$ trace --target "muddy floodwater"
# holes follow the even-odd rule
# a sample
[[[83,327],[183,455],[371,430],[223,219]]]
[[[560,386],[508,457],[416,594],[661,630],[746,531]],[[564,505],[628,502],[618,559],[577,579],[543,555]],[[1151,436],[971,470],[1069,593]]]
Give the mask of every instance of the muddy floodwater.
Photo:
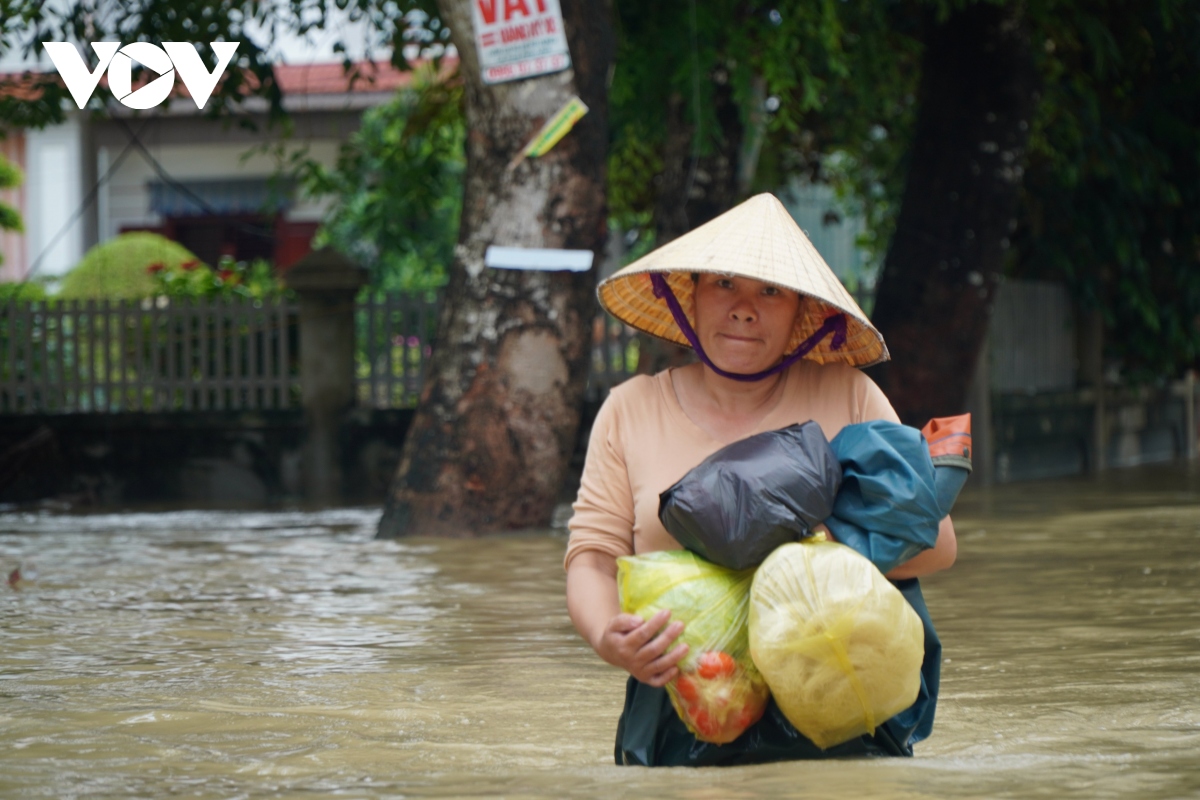
[[[551,797],[712,798],[1183,797],[1200,795],[1200,475],[1180,465],[1111,473],[1102,479],[1011,485],[965,495],[954,515],[961,548],[955,569],[924,581],[927,600],[945,646],[942,692],[934,733],[912,759],[851,760],[706,770],[617,768],[611,764],[614,727],[622,699],[623,677],[600,662],[576,636],[564,612],[561,531],[472,541],[373,541],[378,509],[270,513],[186,512],[100,515],[0,514],[0,569],[24,571],[15,588],[0,582],[0,797]]]

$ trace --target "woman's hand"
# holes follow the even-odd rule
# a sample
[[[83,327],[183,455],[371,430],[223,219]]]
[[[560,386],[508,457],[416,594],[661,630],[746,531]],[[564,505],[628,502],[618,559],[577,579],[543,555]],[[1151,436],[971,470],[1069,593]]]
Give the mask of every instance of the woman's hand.
[[[681,644],[671,649],[671,645],[683,630],[683,622],[668,623],[670,612],[665,609],[646,621],[635,615],[621,613],[616,582],[616,558],[600,551],[586,551],[576,555],[569,565],[567,575],[567,606],[573,623],[584,638],[604,660],[627,671],[640,681],[660,688],[678,675],[677,663],[687,654],[687,645]]]
[[[635,615],[623,613],[615,616],[606,625],[600,638],[594,645],[597,652],[604,660],[627,671],[640,682],[656,687],[664,686],[679,674],[677,663],[687,655],[688,645],[683,643],[670,647],[685,628],[682,622],[669,622],[670,611],[663,609],[646,621]]]

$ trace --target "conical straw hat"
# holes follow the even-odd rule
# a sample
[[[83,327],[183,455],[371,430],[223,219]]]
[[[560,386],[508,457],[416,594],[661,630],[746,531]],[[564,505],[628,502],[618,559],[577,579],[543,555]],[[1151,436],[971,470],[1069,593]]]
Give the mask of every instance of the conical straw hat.
[[[751,198],[705,224],[655,250],[604,280],[598,287],[599,302],[610,313],[632,327],[676,344],[689,345],[664,300],[655,296],[650,274],[662,272],[692,324],[692,273],[710,273],[748,277],[790,289],[808,298],[786,350],[790,353],[816,331],[828,317],[842,312],[846,320],[846,341],[837,349],[832,349],[832,339],[826,337],[804,357],[819,363],[843,362],[861,368],[885,361],[890,357],[883,339],[779,200],[771,194],[763,193]]]

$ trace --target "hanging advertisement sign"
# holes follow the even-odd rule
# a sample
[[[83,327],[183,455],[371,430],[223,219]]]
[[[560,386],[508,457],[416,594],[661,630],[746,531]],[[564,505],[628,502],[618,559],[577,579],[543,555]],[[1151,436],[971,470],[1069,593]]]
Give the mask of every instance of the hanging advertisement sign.
[[[472,0],[472,10],[476,47],[484,83],[491,84],[532,77],[564,70],[570,66],[570,59],[558,0]]]

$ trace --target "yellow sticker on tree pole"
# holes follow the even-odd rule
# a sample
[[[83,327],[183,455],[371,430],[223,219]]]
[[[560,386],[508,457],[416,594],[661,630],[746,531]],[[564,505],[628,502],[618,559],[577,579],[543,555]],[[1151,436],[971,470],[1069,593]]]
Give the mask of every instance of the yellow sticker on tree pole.
[[[509,167],[514,167],[527,157],[539,157],[550,151],[574,126],[580,119],[588,113],[588,107],[577,96],[573,96],[561,109],[548,119],[512,162]]]

